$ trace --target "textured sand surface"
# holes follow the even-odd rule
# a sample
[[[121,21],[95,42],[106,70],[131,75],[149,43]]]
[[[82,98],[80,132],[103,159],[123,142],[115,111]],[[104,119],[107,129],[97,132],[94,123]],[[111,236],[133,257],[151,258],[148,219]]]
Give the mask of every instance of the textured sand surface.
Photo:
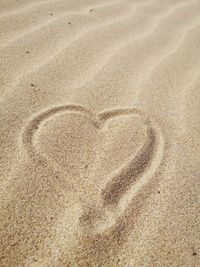
[[[31,267],[42,266],[129,266],[200,266],[200,1],[184,0],[17,0],[0,0],[0,190],[0,266],[12,267],[21,266]]]

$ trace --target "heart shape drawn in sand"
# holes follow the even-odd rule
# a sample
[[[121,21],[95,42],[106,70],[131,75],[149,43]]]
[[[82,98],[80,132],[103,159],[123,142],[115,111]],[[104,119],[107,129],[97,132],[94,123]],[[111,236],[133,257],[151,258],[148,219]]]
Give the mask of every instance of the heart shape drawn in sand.
[[[101,200],[97,209],[102,211],[107,219],[96,228],[96,232],[102,231],[106,228],[110,227],[123,212],[137,193],[153,176],[161,162],[164,145],[163,135],[157,122],[143,111],[136,108],[118,108],[104,111],[98,114],[80,105],[61,105],[63,106],[52,107],[37,114],[32,118],[30,119],[22,132],[22,145],[28,154],[34,161],[42,162],[62,172],[66,171],[64,167],[65,163],[60,162],[39,151],[35,142],[36,133],[42,129],[53,118],[58,120],[58,116],[74,114],[76,115],[76,121],[81,118],[82,121],[79,125],[79,130],[75,124],[75,131],[81,131],[81,128],[85,121],[89,121],[88,125],[90,124],[92,128],[89,131],[93,131],[94,128],[96,132],[105,130],[105,125],[109,123],[114,119],[119,118],[123,119],[133,117],[138,117],[143,121],[143,125],[145,137],[142,145],[137,149],[137,153],[133,153],[127,158],[123,164],[115,169],[109,174],[107,176],[104,184],[97,194]],[[49,135],[54,134],[56,130],[55,127],[52,132],[49,132]],[[83,134],[83,136],[89,134],[87,129]],[[56,145],[52,150],[56,150]],[[61,123],[61,129],[63,124]],[[109,207],[115,207],[113,209]]]

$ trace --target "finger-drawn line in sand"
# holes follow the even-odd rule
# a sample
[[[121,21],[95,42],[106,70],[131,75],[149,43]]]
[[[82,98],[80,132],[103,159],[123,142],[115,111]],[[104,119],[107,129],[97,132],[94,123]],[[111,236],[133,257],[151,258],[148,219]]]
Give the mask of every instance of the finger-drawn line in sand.
[[[22,132],[22,146],[34,161],[42,162],[49,165],[48,159],[38,151],[34,145],[33,138],[37,130],[45,120],[47,120],[61,113],[72,113],[87,117],[97,129],[103,128],[106,123],[112,118],[122,116],[139,116],[143,119],[145,127],[146,139],[141,148],[135,156],[130,158],[122,167],[112,173],[109,178],[108,182],[100,192],[102,200],[102,206],[100,209],[105,219],[99,223],[95,230],[96,233],[102,232],[111,227],[124,212],[133,198],[143,185],[149,181],[156,171],[160,163],[164,146],[163,136],[159,125],[149,116],[143,111],[136,108],[118,108],[104,111],[98,114],[96,114],[92,111],[80,105],[62,105],[44,110],[40,113],[35,115],[26,125]],[[62,167],[57,163],[53,162],[54,168],[64,171]],[[84,216],[89,218],[86,211]],[[95,223],[96,218],[93,218]]]

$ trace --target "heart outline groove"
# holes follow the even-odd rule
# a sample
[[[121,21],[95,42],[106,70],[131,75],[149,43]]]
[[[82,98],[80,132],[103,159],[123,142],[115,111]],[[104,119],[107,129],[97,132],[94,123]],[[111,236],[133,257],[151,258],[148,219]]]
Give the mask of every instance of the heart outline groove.
[[[141,110],[136,108],[115,108],[103,111],[97,114],[91,110],[80,105],[72,104],[68,105],[62,105],[48,108],[38,113],[30,119],[22,131],[21,140],[21,148],[36,162],[48,165],[47,159],[38,152],[33,143],[33,138],[41,123],[59,113],[75,113],[87,117],[95,126],[98,129],[102,128],[109,119],[121,116],[140,116],[144,121],[146,135],[147,137],[145,142],[134,158],[130,157],[124,165],[109,175],[110,177],[106,185],[101,190],[102,206],[94,208],[92,212],[90,212],[90,207],[85,209],[80,219],[81,225],[87,225],[87,222],[92,220],[92,215],[93,217],[94,225],[89,225],[94,228],[93,232],[98,233],[104,232],[113,226],[118,219],[123,215],[129,204],[137,193],[151,178],[155,173],[161,161],[164,147],[164,140],[160,126],[154,119]],[[63,168],[56,162],[53,167],[63,172]],[[99,209],[101,213],[99,216]],[[96,221],[100,221],[97,224]]]

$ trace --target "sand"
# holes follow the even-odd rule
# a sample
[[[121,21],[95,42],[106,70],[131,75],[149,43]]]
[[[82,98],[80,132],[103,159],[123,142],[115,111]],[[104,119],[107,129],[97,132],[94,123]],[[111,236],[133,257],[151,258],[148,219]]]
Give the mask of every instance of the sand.
[[[124,267],[153,266],[200,266],[200,1],[188,0],[19,0],[0,0],[0,177],[1,181],[0,194],[0,266],[24,266],[28,267],[45,266],[120,266]]]

